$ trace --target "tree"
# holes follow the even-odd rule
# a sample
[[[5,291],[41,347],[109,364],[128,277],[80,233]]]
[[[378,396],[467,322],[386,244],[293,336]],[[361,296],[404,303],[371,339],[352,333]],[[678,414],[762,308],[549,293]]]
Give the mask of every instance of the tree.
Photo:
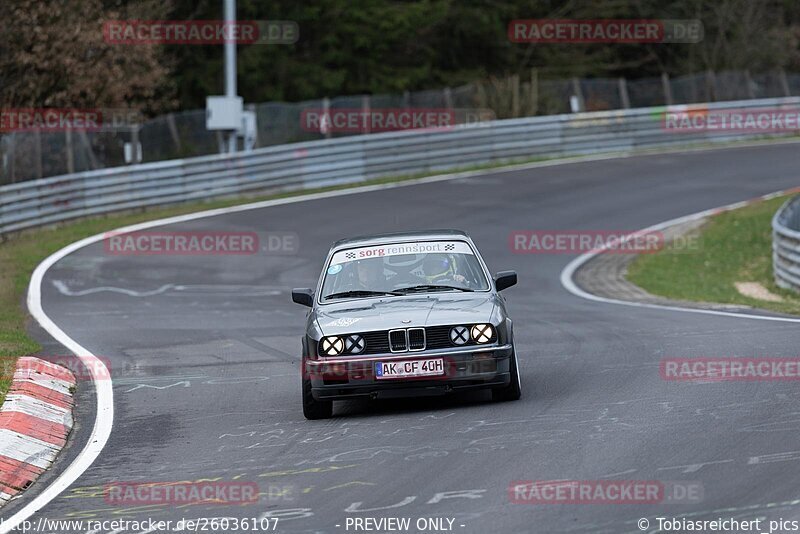
[[[178,104],[172,96],[169,62],[162,47],[151,45],[119,45],[106,42],[103,36],[104,21],[128,18],[159,18],[171,9],[170,4],[161,0],[146,0],[130,7],[118,6],[107,7],[99,0],[40,1],[36,0],[16,0],[0,3],[0,103],[3,107],[134,108],[146,113],[157,113]]]

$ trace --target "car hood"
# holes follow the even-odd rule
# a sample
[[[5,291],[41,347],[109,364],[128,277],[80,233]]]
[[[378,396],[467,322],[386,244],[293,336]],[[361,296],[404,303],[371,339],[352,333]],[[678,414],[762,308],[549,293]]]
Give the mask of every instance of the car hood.
[[[469,293],[403,296],[375,299],[364,299],[323,306],[315,311],[315,320],[324,335],[334,335],[346,333],[449,324],[461,324],[485,322],[489,321],[496,306],[497,296],[490,293],[470,294]]]

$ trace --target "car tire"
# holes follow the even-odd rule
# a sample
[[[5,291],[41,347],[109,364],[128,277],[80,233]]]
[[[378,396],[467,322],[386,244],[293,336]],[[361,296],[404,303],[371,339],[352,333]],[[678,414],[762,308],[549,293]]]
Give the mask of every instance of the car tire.
[[[308,379],[303,379],[302,386],[303,413],[306,419],[312,420],[325,419],[332,417],[333,411],[333,402],[314,399],[311,389],[311,381]]]
[[[514,401],[521,399],[521,385],[517,362],[517,357],[515,349],[510,362],[510,383],[506,386],[492,390],[492,399],[497,402]]]

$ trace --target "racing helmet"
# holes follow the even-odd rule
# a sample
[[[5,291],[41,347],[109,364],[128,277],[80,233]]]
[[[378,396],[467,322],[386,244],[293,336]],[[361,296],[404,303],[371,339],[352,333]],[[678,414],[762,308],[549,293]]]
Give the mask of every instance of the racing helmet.
[[[423,269],[426,277],[437,277],[449,273],[452,269],[451,262],[447,255],[435,254],[427,254],[423,262]]]

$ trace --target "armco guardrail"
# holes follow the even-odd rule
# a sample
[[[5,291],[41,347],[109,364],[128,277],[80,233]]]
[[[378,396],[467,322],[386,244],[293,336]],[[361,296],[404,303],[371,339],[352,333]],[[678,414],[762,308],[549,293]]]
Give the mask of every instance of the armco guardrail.
[[[772,220],[773,238],[773,270],[776,284],[783,288],[790,289],[800,292],[800,196],[796,196],[789,200],[777,211]]]
[[[765,134],[730,131],[679,133],[665,129],[662,115],[668,110],[772,110],[781,105],[797,109],[799,97],[672,107],[646,108],[622,111],[569,114],[496,121],[444,131],[414,130],[339,138],[269,147],[245,153],[226,154],[83,172],[8,185],[0,187],[0,234],[88,215],[259,191],[297,190],[339,184],[356,183],[380,177],[406,175],[504,161],[615,151],[628,151],[640,148],[692,143],[719,142],[765,136]]]

